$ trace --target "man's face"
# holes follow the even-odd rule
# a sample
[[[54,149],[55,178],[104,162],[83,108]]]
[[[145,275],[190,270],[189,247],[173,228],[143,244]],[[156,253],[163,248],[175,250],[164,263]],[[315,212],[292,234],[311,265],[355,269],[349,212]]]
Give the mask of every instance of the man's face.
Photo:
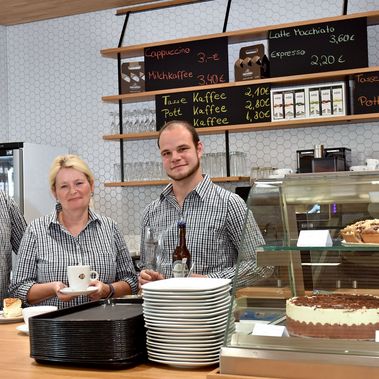
[[[172,179],[178,181],[188,178],[200,170],[200,159],[202,155],[203,147],[201,143],[199,142],[198,146],[195,146],[190,132],[185,127],[179,126],[174,126],[174,127],[166,130],[161,134],[159,142],[163,166],[168,176]]]

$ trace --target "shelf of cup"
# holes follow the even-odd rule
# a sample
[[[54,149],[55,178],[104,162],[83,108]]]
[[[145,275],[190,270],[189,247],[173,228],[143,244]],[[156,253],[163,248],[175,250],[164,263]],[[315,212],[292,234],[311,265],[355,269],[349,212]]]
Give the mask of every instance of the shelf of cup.
[[[170,183],[170,181],[168,180],[147,180],[145,181],[140,181],[118,182],[105,182],[105,186],[108,187],[124,187],[145,186],[155,186],[166,185]],[[249,182],[250,178],[247,176],[234,176],[230,177],[218,177],[212,178],[210,179],[214,182],[224,183],[229,182]]]

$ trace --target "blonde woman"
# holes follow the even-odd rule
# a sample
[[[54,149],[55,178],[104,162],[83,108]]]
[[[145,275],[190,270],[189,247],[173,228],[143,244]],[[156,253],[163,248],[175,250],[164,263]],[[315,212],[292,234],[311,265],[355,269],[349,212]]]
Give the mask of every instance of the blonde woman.
[[[94,177],[86,163],[76,155],[57,156],[53,162],[49,173],[50,189],[57,202],[55,211],[51,214],[35,220],[29,225],[21,242],[17,263],[10,289],[13,296],[21,298],[26,305],[55,305],[60,308],[77,305],[88,301],[121,296],[138,292],[137,276],[125,242],[116,224],[112,219],[97,214],[89,207],[94,189]],[[90,265],[92,270],[99,272],[99,279],[91,282],[91,286],[96,286],[96,291],[87,295],[77,295],[65,294],[60,291],[68,286],[67,275],[67,266],[78,264]]]

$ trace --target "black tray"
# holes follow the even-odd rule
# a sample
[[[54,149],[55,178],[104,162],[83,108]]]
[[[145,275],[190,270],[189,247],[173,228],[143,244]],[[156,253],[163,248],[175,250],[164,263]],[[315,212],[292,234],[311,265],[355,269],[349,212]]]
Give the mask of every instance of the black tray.
[[[142,299],[113,299],[93,302],[36,316],[29,319],[30,354],[37,362],[44,363],[75,364],[73,365],[120,368],[138,363],[146,359],[146,340],[142,304]]]

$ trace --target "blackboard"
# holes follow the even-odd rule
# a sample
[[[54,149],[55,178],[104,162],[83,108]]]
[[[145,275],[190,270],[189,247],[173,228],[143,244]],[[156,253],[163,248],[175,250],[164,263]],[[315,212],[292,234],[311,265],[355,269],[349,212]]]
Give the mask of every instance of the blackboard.
[[[358,74],[354,76],[354,90],[353,94],[354,100],[354,114],[379,113],[379,71],[374,72]]]
[[[157,131],[167,122],[173,120],[185,120],[191,122],[196,128],[222,126],[263,122],[271,122],[270,89],[269,83],[264,85],[252,85],[229,87],[218,89],[203,90],[161,95],[155,96],[156,108]]]
[[[270,30],[268,34],[269,44],[269,55],[271,74],[272,77],[330,71],[354,68],[368,67],[367,26],[367,22],[366,18],[358,18],[356,19],[346,20],[315,24],[304,26]]]
[[[227,83],[229,81],[228,68],[228,42],[226,37],[207,39],[182,43],[165,45],[154,47],[148,47],[144,49],[145,71],[145,87],[146,91],[193,86]]]

